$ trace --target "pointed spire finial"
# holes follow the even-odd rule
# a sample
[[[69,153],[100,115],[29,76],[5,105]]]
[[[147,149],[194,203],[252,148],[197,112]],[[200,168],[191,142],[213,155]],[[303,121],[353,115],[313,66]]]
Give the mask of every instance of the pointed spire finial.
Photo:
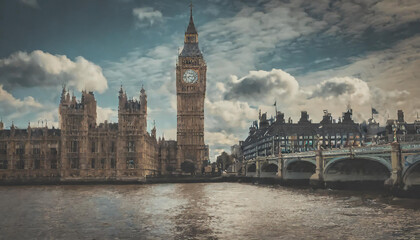
[[[192,11],[193,5],[191,0],[190,5],[190,18],[192,18]]]
[[[192,10],[193,5],[191,1],[190,6],[190,17],[189,24],[187,28],[186,34],[197,34],[197,32],[195,28],[193,19]]]
[[[123,86],[121,82],[119,94],[122,95],[123,93]]]

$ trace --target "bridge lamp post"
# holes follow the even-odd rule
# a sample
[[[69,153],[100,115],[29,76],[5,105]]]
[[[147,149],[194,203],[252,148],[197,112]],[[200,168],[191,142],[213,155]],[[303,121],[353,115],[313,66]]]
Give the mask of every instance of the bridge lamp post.
[[[393,142],[397,142],[397,134],[398,126],[395,120],[392,125],[393,135]]]

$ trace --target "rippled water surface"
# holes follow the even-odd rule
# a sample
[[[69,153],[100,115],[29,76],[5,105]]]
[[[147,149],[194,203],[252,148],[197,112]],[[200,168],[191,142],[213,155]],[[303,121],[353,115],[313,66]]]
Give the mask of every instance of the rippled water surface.
[[[379,194],[368,196],[361,194],[344,194],[325,190],[313,192],[309,190],[235,183],[196,183],[192,184],[120,185],[74,186],[0,186],[0,239],[7,239],[420,239],[420,200],[409,200],[389,199],[390,203]],[[405,206],[407,200],[410,207]]]

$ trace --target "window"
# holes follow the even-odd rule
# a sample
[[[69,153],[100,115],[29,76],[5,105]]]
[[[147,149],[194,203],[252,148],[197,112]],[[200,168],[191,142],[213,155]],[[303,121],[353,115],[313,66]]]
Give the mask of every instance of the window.
[[[129,141],[128,144],[128,152],[134,152],[135,150],[135,142],[133,141]]]
[[[102,158],[100,162],[100,167],[101,169],[105,169],[105,158]]]
[[[71,144],[70,152],[78,152],[78,142],[76,141],[72,141]]]
[[[8,169],[8,160],[0,160],[0,169]]]
[[[116,163],[114,158],[111,158],[110,163],[112,169],[115,169]]]
[[[71,169],[78,169],[79,167],[79,159],[75,158],[74,159],[70,159],[70,165]]]
[[[111,142],[111,147],[110,151],[113,152],[115,152],[115,142]]]
[[[5,143],[0,143],[0,154],[6,154],[7,152],[7,143],[3,142]]]
[[[39,155],[40,154],[40,150],[39,145],[35,145],[33,149],[33,154],[35,155]]]
[[[50,168],[53,169],[57,169],[57,159],[52,159],[50,164]]]
[[[34,169],[40,169],[40,164],[41,166],[40,162],[40,159],[35,159],[34,162]]]
[[[50,148],[50,153],[53,155],[57,155],[57,149],[55,148]]]
[[[19,169],[24,169],[25,163],[23,159],[19,159],[21,160],[17,160],[16,163],[16,168]]]
[[[92,153],[96,152],[96,149],[95,142],[92,142],[91,145],[91,151]]]
[[[95,169],[95,159],[91,159],[91,169]]]
[[[134,160],[130,159],[128,160],[127,161],[127,169],[134,169],[135,167],[135,165]]]
[[[24,149],[24,145],[25,144],[21,143],[17,145],[16,148],[16,154],[19,154],[20,155],[25,153]]]

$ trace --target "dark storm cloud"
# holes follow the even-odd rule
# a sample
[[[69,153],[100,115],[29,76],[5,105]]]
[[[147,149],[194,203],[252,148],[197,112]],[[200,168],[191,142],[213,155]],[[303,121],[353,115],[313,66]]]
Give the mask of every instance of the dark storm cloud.
[[[237,99],[238,98],[243,97],[247,98],[248,97],[254,98],[259,96],[260,94],[265,93],[271,90],[273,86],[274,85],[270,83],[263,78],[251,77],[246,77],[248,78],[244,78],[241,82],[236,84],[232,84],[232,87],[229,92],[225,94],[225,100]]]
[[[355,86],[347,82],[340,82],[326,81],[328,82],[324,82],[318,86],[318,87],[312,94],[309,98],[320,97],[327,97],[332,96],[336,97],[346,93],[351,94],[355,92]]]
[[[233,79],[233,81],[228,84],[228,89],[225,93],[224,98],[226,100],[238,99],[251,100],[249,99],[258,100],[264,100],[268,96],[270,96],[269,101],[272,101],[271,96],[274,96],[281,98],[289,97],[293,97],[297,93],[299,89],[299,85],[294,77],[287,73],[279,69],[273,69],[270,71],[252,71],[244,77],[238,80]]]

